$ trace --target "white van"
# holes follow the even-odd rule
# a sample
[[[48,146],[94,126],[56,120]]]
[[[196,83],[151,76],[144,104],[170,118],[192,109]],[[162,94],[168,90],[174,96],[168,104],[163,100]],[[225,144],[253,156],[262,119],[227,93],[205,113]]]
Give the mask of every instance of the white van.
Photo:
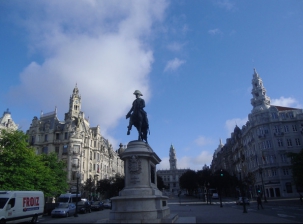
[[[33,223],[37,222],[38,218],[42,216],[44,211],[44,195],[42,191],[0,191],[0,223],[16,223],[30,221]]]
[[[79,193],[80,194],[64,193],[66,194],[61,194],[58,199],[58,202],[61,203],[75,203],[81,201],[81,194]]]

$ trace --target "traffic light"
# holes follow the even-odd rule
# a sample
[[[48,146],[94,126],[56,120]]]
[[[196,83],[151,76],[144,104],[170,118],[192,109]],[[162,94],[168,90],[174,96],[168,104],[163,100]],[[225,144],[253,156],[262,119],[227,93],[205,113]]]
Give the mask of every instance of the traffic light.
[[[220,176],[223,177],[223,171],[221,169]]]

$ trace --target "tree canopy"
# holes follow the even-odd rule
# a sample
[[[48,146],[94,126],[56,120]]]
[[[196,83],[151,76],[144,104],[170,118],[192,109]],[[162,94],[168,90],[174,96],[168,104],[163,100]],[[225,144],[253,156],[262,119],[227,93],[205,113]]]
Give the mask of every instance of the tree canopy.
[[[185,189],[190,193],[188,194],[192,194],[194,190],[196,190],[198,186],[197,175],[197,173],[196,172],[192,170],[188,170],[183,174],[182,175],[179,180],[180,187],[183,189]]]
[[[157,187],[159,190],[166,189],[167,189],[167,186],[165,185],[163,180],[161,176],[157,175]]]
[[[19,130],[14,131],[10,130],[1,130],[0,139],[0,190],[40,190],[44,192],[45,196],[55,196],[67,190],[66,172],[63,170],[64,164],[58,161],[57,155],[53,154],[45,155],[36,155],[34,148],[30,147],[27,142],[28,136]]]
[[[119,174],[117,174],[113,177],[112,177],[105,179],[99,180],[97,186],[97,190],[104,198],[108,198],[116,196],[118,196],[120,191],[124,188],[125,184],[125,177]]]

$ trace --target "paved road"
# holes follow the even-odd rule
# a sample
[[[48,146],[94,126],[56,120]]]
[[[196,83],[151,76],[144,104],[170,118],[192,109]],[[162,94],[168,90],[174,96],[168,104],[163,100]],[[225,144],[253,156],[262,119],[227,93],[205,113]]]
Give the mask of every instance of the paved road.
[[[60,218],[52,218],[49,216],[44,216],[38,221],[41,223],[89,223],[104,222],[109,219],[109,214],[110,210],[108,209],[106,209],[102,211],[93,211],[90,213],[82,214],[78,214],[78,218],[73,216],[65,218],[66,217]]]
[[[194,223],[192,222],[201,223],[302,223],[303,217],[303,205],[301,205],[298,199],[282,199],[268,200],[268,203],[263,203],[264,209],[257,210],[257,205],[254,200],[247,208],[247,213],[243,213],[243,206],[237,205],[236,206],[235,199],[229,198],[224,198],[222,203],[223,207],[220,207],[220,203],[219,200],[213,200],[211,205],[208,204],[200,199],[183,196],[181,198],[175,197],[169,198],[168,203],[172,214],[179,214],[179,223]],[[106,209],[106,210],[84,214],[79,214],[79,217],[57,218],[52,218],[48,216],[44,216],[40,221],[42,223],[105,223],[108,219],[110,210]]]
[[[258,210],[256,202],[252,201],[250,205],[246,207],[248,213],[243,213],[243,206],[236,205],[235,200],[230,198],[224,199],[222,203],[223,207],[220,207],[220,203],[219,200],[213,200],[211,205],[207,204],[202,200],[190,197],[183,196],[181,199],[177,198],[170,198],[168,204],[171,209],[171,213],[178,213],[180,217],[196,217],[196,223],[267,223],[302,223],[303,217],[303,205],[301,205],[298,199],[278,199],[268,200],[268,203],[263,203],[264,209]]]

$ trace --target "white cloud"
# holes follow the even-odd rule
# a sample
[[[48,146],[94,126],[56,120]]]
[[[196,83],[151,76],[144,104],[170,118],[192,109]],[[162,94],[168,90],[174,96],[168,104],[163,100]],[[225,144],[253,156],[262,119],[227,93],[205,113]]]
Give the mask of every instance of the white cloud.
[[[164,72],[170,71],[174,71],[178,69],[181,65],[185,63],[186,61],[178,59],[179,58],[175,58],[175,59],[168,61],[164,70]]]
[[[177,168],[180,169],[186,169],[188,168],[194,170],[201,170],[205,164],[208,165],[210,165],[213,157],[213,154],[212,154],[207,151],[201,151],[201,153],[199,155],[195,156],[194,155],[190,156],[186,156],[182,157],[179,159],[177,159]],[[164,169],[169,169],[169,158],[167,157],[163,158],[159,165],[157,165],[157,170]]]
[[[225,122],[225,127],[227,131],[227,136],[230,137],[232,132],[234,132],[234,129],[236,125],[240,128],[242,128],[243,124],[244,126],[248,120],[248,118],[242,118],[244,119],[239,118],[236,118],[228,120]]]
[[[85,115],[90,117],[90,122],[92,126],[100,125],[103,135],[117,124],[118,120],[125,115],[134,97],[133,93],[135,89],[139,89],[143,94],[146,101],[150,98],[149,75],[153,61],[153,53],[149,46],[149,35],[154,24],[162,20],[167,5],[166,1],[92,1],[35,1],[24,12],[28,12],[26,21],[21,19],[18,21],[27,28],[30,41],[29,45],[32,53],[42,57],[42,64],[34,61],[26,67],[20,75],[20,85],[11,88],[10,96],[20,103],[29,101],[23,99],[31,99],[31,102],[35,102],[38,114],[41,108],[46,112],[51,112],[57,105],[59,114],[67,113],[69,98],[76,83],[82,97],[82,111],[86,112]]]
[[[208,138],[203,136],[199,136],[194,142],[199,146],[203,146],[205,145],[212,144],[213,142],[212,140]]]
[[[216,3],[215,4],[220,7],[228,11],[234,11],[236,9],[235,6],[235,5],[232,1],[228,0],[219,0],[214,2]]]
[[[271,105],[280,106],[289,107],[302,108],[302,104],[301,106],[298,101],[294,98],[290,97],[286,98],[282,96],[278,99],[271,99]]]
[[[185,43],[182,43],[174,42],[170,44],[166,47],[171,51],[176,52],[177,52],[181,51],[185,45]]]
[[[184,169],[189,168],[193,170],[201,170],[204,165],[210,165],[213,158],[213,154],[212,154],[207,151],[201,151],[201,152],[199,155],[195,156],[185,156],[178,160],[177,167],[180,169]]]
[[[215,28],[217,29],[208,30],[208,33],[211,35],[218,35],[223,33],[219,30],[221,29]]]
[[[169,169],[170,167],[169,161],[169,157],[163,157],[165,158],[161,158],[161,160],[160,164],[157,165],[157,170],[164,169]]]

